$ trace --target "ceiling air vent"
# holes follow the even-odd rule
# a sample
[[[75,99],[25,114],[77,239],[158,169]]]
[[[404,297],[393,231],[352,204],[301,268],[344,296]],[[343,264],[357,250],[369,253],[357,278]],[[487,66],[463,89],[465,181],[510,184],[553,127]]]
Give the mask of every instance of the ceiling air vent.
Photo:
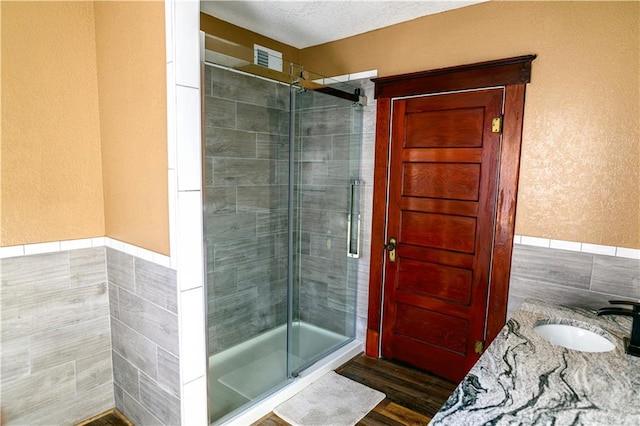
[[[277,71],[282,72],[283,62],[282,57],[282,53],[265,47],[254,44],[254,63],[260,66],[266,67]]]

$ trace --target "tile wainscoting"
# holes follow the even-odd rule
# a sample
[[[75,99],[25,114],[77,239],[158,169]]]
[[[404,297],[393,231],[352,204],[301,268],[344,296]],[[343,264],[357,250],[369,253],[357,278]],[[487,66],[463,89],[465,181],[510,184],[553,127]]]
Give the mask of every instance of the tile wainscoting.
[[[108,277],[115,406],[135,424],[144,425],[150,424],[177,425],[181,424],[178,316],[176,271],[110,248],[105,248]]]
[[[640,250],[634,249],[552,240],[532,237],[516,236],[513,254],[508,307],[509,315],[517,309],[522,301],[527,298],[535,298],[557,304],[595,309],[606,306],[609,300],[617,299],[640,300]]]
[[[70,424],[114,407],[114,401],[106,266],[104,247],[1,259],[0,266],[2,272],[0,300],[1,317],[0,338],[2,366],[0,385],[2,392],[2,424],[11,425],[52,424]]]
[[[170,262],[168,257],[107,238],[99,238],[0,248],[2,283],[0,298],[1,319],[2,377],[2,424],[69,424],[116,406],[138,424],[180,424],[180,384],[178,338],[178,294],[175,271],[166,267]],[[512,270],[509,311],[514,311],[524,298],[531,297],[563,304],[596,308],[607,305],[607,300],[617,298],[640,299],[640,250],[516,236]],[[358,323],[365,321],[370,237],[370,186],[365,186],[365,216],[363,230],[363,257],[359,266]],[[373,135],[366,135],[363,147],[363,180],[370,183],[372,171],[367,169],[366,151],[373,148]]]
[[[3,248],[0,263],[2,273],[0,342],[2,350],[2,424],[72,424],[115,406],[137,424],[180,424],[180,400],[176,272],[159,264],[104,246],[105,242],[123,249],[125,244],[111,239],[91,239]],[[147,258],[165,263],[163,256],[149,252]],[[128,252],[145,251],[129,246]]]

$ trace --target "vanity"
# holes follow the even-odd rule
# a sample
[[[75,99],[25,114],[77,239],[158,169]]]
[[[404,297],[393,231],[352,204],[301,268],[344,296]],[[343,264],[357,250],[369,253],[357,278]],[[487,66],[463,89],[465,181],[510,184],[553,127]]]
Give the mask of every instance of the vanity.
[[[500,333],[433,418],[430,425],[511,425],[516,424],[557,425],[640,425],[640,358],[625,354],[623,339],[629,336],[632,318],[615,316],[597,317],[596,311],[553,305],[538,300],[525,300]],[[558,344],[577,345],[577,349],[569,349]],[[600,352],[585,352],[593,349]]]

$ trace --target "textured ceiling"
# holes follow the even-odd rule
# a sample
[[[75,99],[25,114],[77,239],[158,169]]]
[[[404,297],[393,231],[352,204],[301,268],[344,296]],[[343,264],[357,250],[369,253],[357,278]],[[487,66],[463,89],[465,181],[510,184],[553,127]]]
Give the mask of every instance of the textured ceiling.
[[[432,0],[410,1],[338,1],[334,0],[288,1],[247,1],[243,0],[229,1],[218,1],[202,0],[201,11],[217,18],[298,48],[303,48],[341,39],[416,18],[481,2],[486,0],[452,1],[436,1]]]

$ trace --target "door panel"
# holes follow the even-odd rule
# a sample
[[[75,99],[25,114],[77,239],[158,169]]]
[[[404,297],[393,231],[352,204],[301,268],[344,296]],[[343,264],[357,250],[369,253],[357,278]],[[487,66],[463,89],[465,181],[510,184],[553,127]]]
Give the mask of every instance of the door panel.
[[[468,304],[470,300],[471,292],[472,275],[471,271],[467,269],[433,263],[424,260],[420,261],[414,261],[403,258],[398,261],[398,290],[403,291],[414,292],[420,295],[437,297],[459,303]]]
[[[413,162],[404,164],[403,177],[403,197],[417,197],[451,199],[474,201],[478,200],[480,164],[437,163],[427,163]]]
[[[462,377],[466,374],[467,370],[464,366],[465,360],[465,356],[461,354],[444,349],[437,345],[430,345],[408,337],[402,336],[396,336],[395,341],[396,351],[403,353],[406,357],[416,361],[409,363],[421,369],[432,372],[447,371],[447,375],[440,375],[450,380],[457,381],[449,377]],[[429,357],[424,356],[425,353],[429,353]]]
[[[396,261],[392,263],[387,255],[385,266],[384,313],[382,332],[382,356],[406,362],[452,380],[460,380],[477,359],[474,343],[485,340],[485,322],[493,235],[495,226],[497,173],[500,148],[500,135],[491,131],[492,118],[502,115],[503,89],[490,89],[470,92],[394,100],[393,105],[387,217],[387,237],[397,239]]]
[[[398,303],[397,310],[396,334],[441,347],[464,355],[466,347],[468,328],[468,321],[445,315],[433,311],[406,304]]]
[[[477,203],[467,203],[449,200],[423,199],[405,197],[399,201],[401,210],[416,211],[429,211],[433,213],[441,213],[445,214],[453,211],[462,216],[476,216],[478,211]]]
[[[481,146],[483,125],[484,108],[463,108],[454,110],[430,110],[422,111],[418,109],[407,109],[406,124],[406,137],[403,145],[408,148],[415,147],[421,148],[428,147],[460,147],[464,146],[473,147]]]
[[[472,253],[474,249],[475,234],[476,228],[476,219],[471,217],[459,216],[448,214],[436,214],[412,211],[401,212],[400,241],[404,243],[425,247],[443,249],[468,253]]]

